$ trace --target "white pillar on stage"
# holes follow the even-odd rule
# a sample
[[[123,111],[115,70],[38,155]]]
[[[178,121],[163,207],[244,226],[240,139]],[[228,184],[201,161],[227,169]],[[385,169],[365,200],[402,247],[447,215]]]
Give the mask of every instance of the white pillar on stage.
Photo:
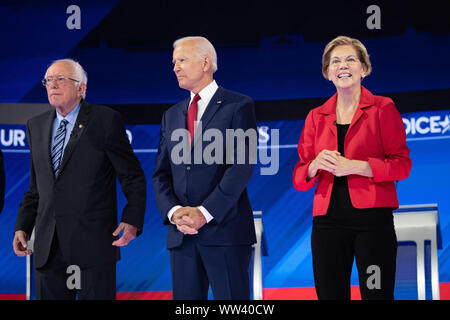
[[[422,205],[404,205],[394,212],[394,224],[398,241],[413,241],[416,245],[417,282],[418,300],[426,300],[425,258],[425,241],[430,241],[431,271],[432,300],[440,300],[439,281],[439,275],[437,249],[442,249],[442,243],[440,231],[438,209],[437,204],[426,204]]]
[[[264,230],[262,220],[262,211],[254,211],[253,214],[254,218],[254,222],[257,242],[253,246],[254,251],[253,256],[253,300],[263,300],[263,291],[262,268],[262,255],[267,256],[267,250],[264,237]]]
[[[31,300],[32,296],[33,296],[34,284],[33,260],[33,259],[32,255],[28,255],[27,257],[26,255],[26,300]],[[30,238],[27,244],[27,249],[34,251],[34,242],[35,234],[34,227]]]

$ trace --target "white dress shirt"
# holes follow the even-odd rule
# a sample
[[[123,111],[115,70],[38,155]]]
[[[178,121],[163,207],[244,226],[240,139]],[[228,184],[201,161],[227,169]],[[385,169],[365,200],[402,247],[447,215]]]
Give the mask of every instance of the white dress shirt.
[[[198,102],[198,104],[197,121],[201,120],[201,118],[206,109],[207,106],[212,98],[216,92],[218,88],[218,86],[214,79],[213,81],[199,92],[200,98],[201,98]],[[190,93],[191,97],[189,104],[191,103],[194,98],[196,94],[192,92]]]

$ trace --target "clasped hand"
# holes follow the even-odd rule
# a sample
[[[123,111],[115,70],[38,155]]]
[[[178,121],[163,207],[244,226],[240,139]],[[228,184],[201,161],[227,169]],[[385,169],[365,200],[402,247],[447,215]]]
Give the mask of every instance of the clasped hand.
[[[171,218],[172,222],[176,224],[178,230],[184,234],[188,234],[190,235],[197,234],[199,229],[206,224],[206,220],[202,213],[198,208],[186,206],[178,209],[174,213]]]
[[[345,176],[349,175],[354,173],[354,168],[353,161],[346,158],[342,156],[338,151],[334,150],[332,151],[324,149],[317,156],[311,163],[308,169],[308,177],[311,178],[316,175],[318,170],[324,170],[329,172],[338,177]]]

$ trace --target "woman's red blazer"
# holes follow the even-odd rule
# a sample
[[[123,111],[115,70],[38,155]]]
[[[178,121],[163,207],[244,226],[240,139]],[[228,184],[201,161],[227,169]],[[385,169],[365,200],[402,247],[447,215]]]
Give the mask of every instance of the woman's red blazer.
[[[348,181],[349,191],[352,204],[356,208],[389,207],[398,208],[398,201],[396,192],[395,181],[407,178],[413,164],[409,156],[409,149],[406,144],[406,135],[401,116],[390,98],[374,95],[362,86],[359,105],[354,115],[345,138],[344,149],[346,159],[368,161],[372,169],[373,174],[372,178],[356,175],[348,175]],[[293,174],[293,184],[296,189],[305,191],[313,187],[318,182],[314,197],[313,216],[325,215],[328,208],[335,175],[323,170],[319,170],[317,175],[311,179],[307,180],[308,166],[323,149],[332,150],[337,150],[336,104],[337,98],[337,93],[322,105],[310,111],[307,117],[298,145],[298,152],[300,160],[296,165]]]

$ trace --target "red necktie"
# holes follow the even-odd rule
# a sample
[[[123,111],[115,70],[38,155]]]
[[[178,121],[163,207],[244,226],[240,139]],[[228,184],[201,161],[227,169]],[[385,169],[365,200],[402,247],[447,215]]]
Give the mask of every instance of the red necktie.
[[[190,140],[191,144],[193,139],[195,131],[195,122],[197,119],[198,106],[197,102],[202,98],[197,94],[196,94],[193,99],[189,106],[187,117],[187,128],[190,134]]]

